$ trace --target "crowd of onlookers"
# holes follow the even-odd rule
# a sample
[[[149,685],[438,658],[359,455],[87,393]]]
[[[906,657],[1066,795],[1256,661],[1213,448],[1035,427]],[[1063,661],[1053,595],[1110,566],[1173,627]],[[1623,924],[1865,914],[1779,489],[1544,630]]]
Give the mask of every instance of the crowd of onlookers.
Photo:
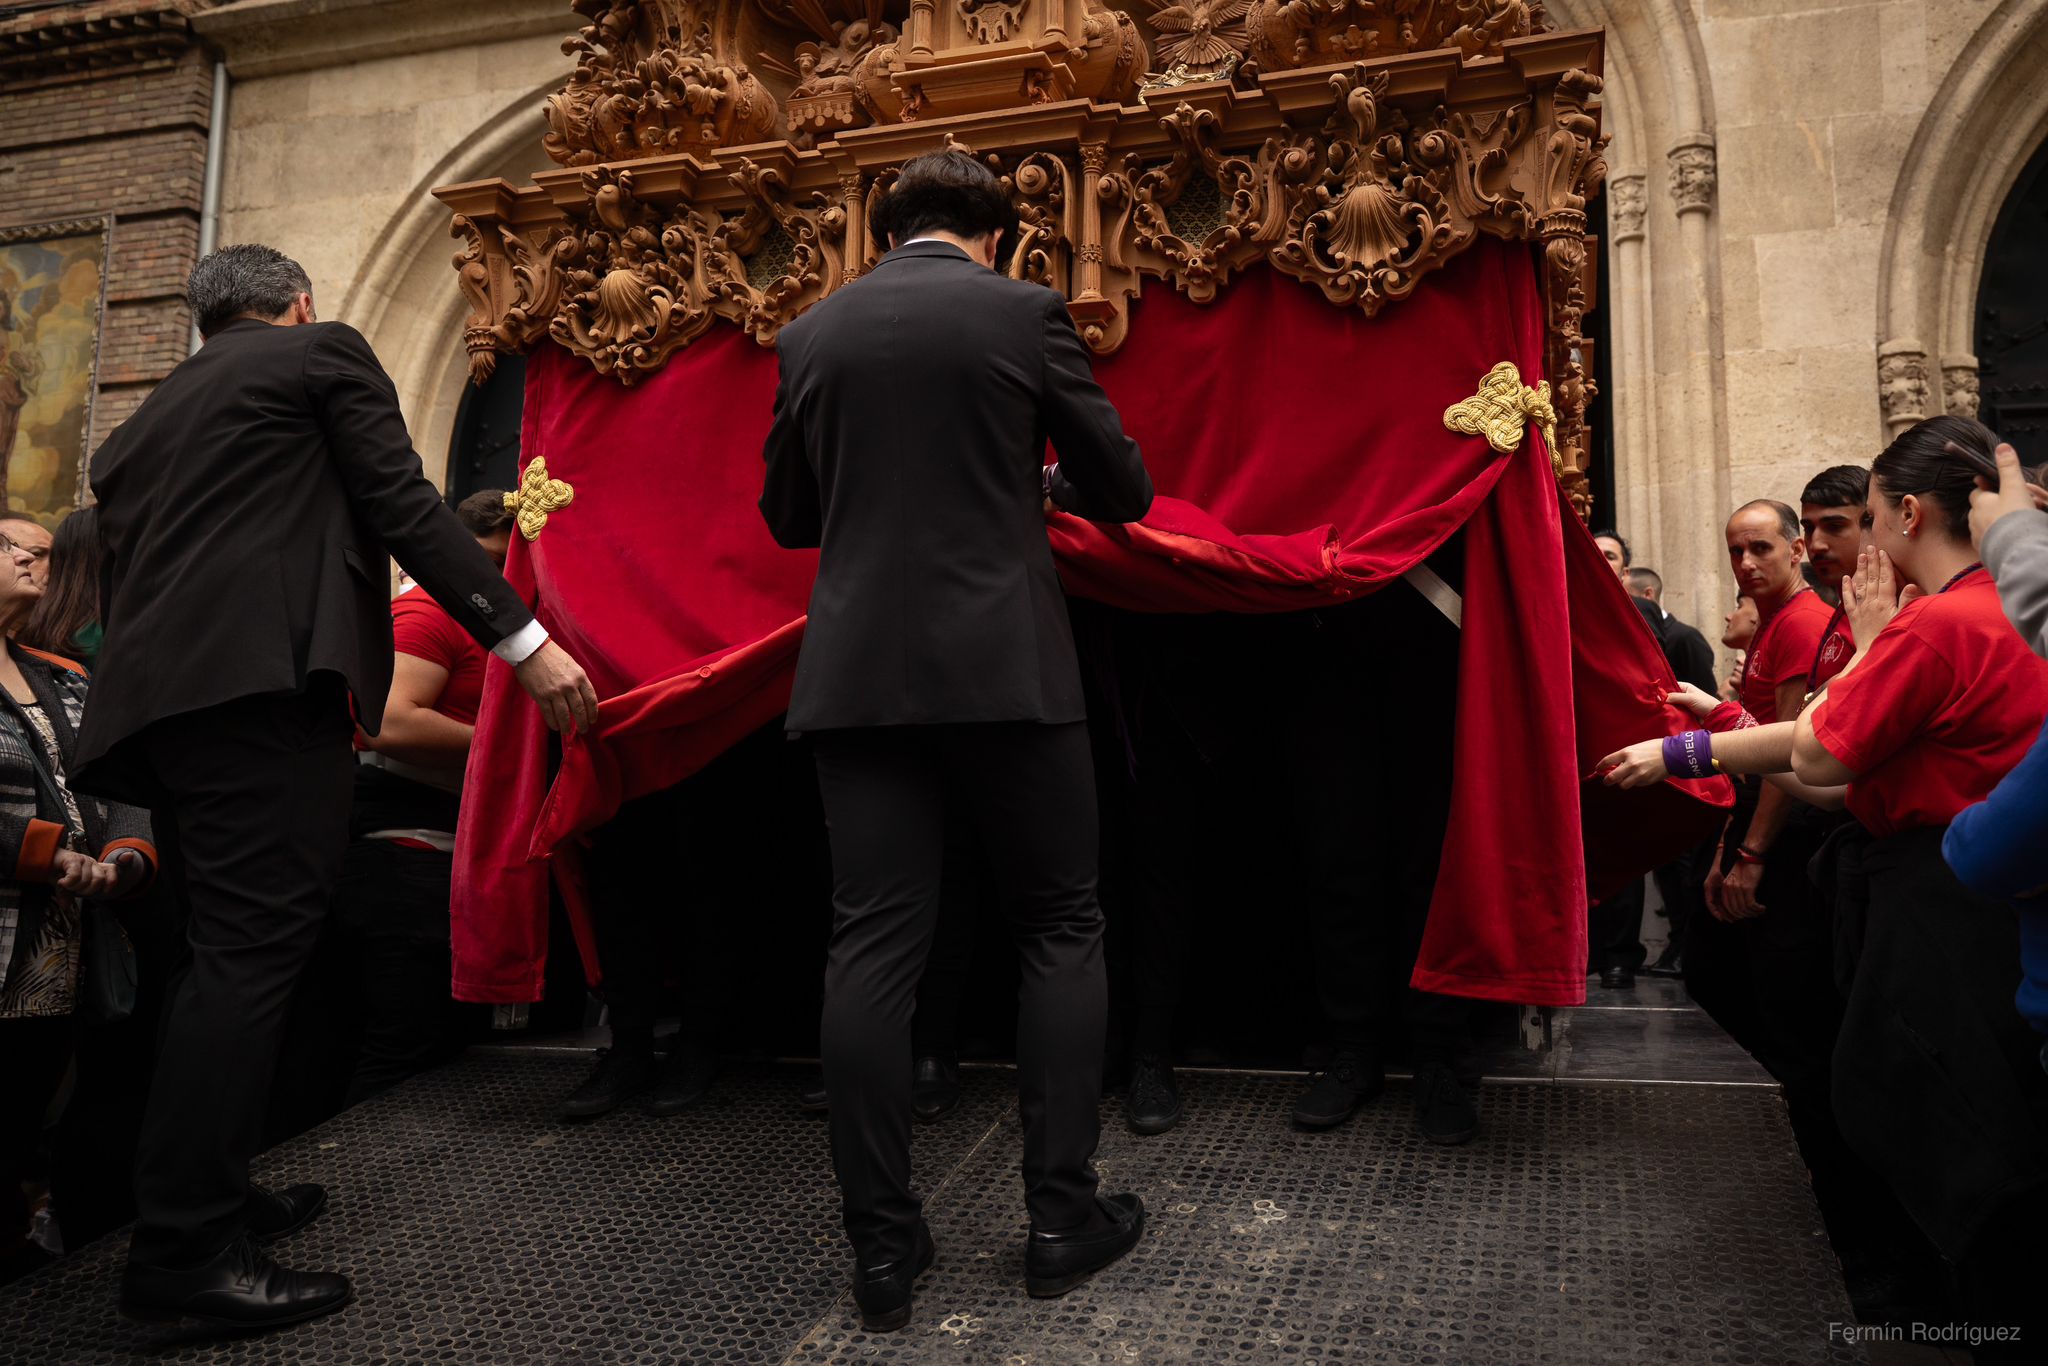
[[[1724,532],[1738,599],[1722,640],[1740,659],[1725,682],[1700,674],[1697,649],[1658,611],[1646,612],[1680,683],[1667,701],[1688,718],[1679,733],[1649,738],[1601,761],[1607,781],[1625,788],[1725,773],[1735,779],[1736,805],[1716,837],[1657,876],[1671,924],[1669,948],[1649,970],[1683,977],[1688,993],[1777,1079],[1828,1230],[1862,1318],[2018,1327],[2025,1343],[2039,1343],[2048,1194],[2048,908],[2048,661],[2048,497],[1992,432],[1973,420],[1939,416],[1904,431],[1871,464],[1822,470],[1792,504],[1759,499],[1734,510]],[[1610,989],[1630,986],[1639,961],[1640,890],[1592,908],[1593,967]],[[1609,533],[1601,544],[1620,574],[1631,571],[1626,543]],[[1980,1360],[2030,1349],[1992,1340],[1979,1346]]]
[[[1661,956],[1646,963],[1641,884],[1591,908],[1589,970],[1618,990],[1642,972],[1672,977],[1778,1080],[1824,1218],[1863,1317],[2034,1324],[2048,1186],[2048,912],[2034,896],[2048,888],[2048,512],[2013,452],[1977,422],[1938,417],[1901,434],[1871,465],[1821,470],[1792,503],[1758,499],[1734,510],[1724,530],[1736,598],[1718,637],[1736,663],[1724,671],[1704,634],[1665,609],[1663,581],[1612,531],[1596,539],[1670,664],[1687,727],[1608,756],[1606,781],[1630,788],[1677,776],[1730,775],[1737,802],[1719,831],[1653,875],[1670,928]],[[30,518],[0,518],[0,546],[13,574],[0,588],[0,824],[0,1091],[0,1279],[33,1265],[60,1244],[48,1218],[51,1185],[72,1246],[131,1213],[106,1176],[123,1168],[148,1076],[147,1019],[171,949],[145,820],[127,807],[70,794],[63,775],[97,641],[98,551],[90,508],[50,532]],[[398,659],[381,734],[359,737],[353,842],[302,1013],[321,1025],[288,1046],[279,1104],[310,1120],[365,1098],[453,1053],[481,1022],[449,999],[448,900],[461,780],[481,698],[485,653],[425,592],[406,584],[391,605]],[[1325,1014],[1355,1021],[1297,1103],[1297,1124],[1338,1123],[1381,1085],[1381,1032],[1398,1016],[1424,1048],[1417,1123],[1439,1142],[1468,1139],[1477,1117],[1454,1047],[1464,1025],[1427,997],[1355,983],[1402,980],[1416,925],[1390,922],[1380,943],[1346,946],[1359,921],[1338,916],[1320,929]],[[1135,847],[1161,868],[1183,868],[1205,786],[1229,757],[1220,699],[1199,695],[1171,620],[1120,644],[1133,697],[1116,702],[1118,760],[1155,778],[1134,788]],[[609,921],[614,1044],[562,1113],[591,1116],[631,1100],[665,1114],[700,1100],[716,1067],[708,1026],[690,1021],[665,1063],[654,1052],[658,953]],[[1131,916],[1128,1120],[1144,1134],[1174,1127],[1185,1113],[1170,1059],[1189,889],[1152,877]],[[955,1020],[967,952],[950,912],[918,1010],[917,1114],[936,1119],[959,1101]],[[1304,659],[1340,692],[1361,674],[1341,618],[1324,618]],[[511,526],[501,495],[487,491],[460,505],[462,523],[502,565]],[[1325,903],[1349,906],[1352,869],[1331,868]],[[1426,906],[1428,869],[1419,865],[1409,903]],[[65,1114],[64,1138],[48,1145],[44,1119]]]
[[[164,986],[174,970],[179,912],[155,877],[157,858],[145,812],[72,793],[67,782],[91,668],[99,651],[101,571],[96,512],[88,506],[50,530],[28,515],[0,516],[0,548],[10,572],[0,591],[0,806],[0,1013],[0,1282],[126,1222],[135,1212],[127,1181],[150,1077]],[[300,993],[288,1058],[274,1093],[270,1136],[281,1138],[452,1055],[480,1027],[478,1008],[456,1005],[449,993],[449,898],[459,790],[482,695],[484,651],[428,594],[404,580],[391,605],[396,664],[383,726],[375,739],[359,732],[353,838],[315,971]],[[456,508],[464,526],[502,566],[513,521],[501,491],[482,491]]]

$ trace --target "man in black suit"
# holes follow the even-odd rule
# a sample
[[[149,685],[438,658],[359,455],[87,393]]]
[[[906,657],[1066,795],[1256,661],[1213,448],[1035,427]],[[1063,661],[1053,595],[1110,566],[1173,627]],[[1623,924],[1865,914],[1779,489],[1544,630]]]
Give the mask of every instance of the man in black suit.
[[[1718,697],[1719,690],[1713,649],[1697,629],[1662,608],[1662,577],[1648,567],[1631,567],[1624,572],[1624,582],[1657,639],[1677,679]],[[1718,833],[1652,873],[1664,902],[1669,934],[1657,960],[1644,968],[1651,976],[1680,977],[1686,930],[1707,912],[1702,882],[1719,844]],[[1635,893],[1636,905],[1634,939],[1639,949],[1642,891],[1639,883]]]
[[[781,545],[823,548],[786,725],[812,737],[833,854],[835,921],[828,957],[822,1035],[834,1159],[856,1262],[854,1294],[870,1330],[899,1328],[909,1318],[912,1283],[935,1255],[910,1182],[911,1022],[915,991],[939,909],[948,810],[970,820],[1004,889],[1023,965],[1017,1050],[1030,1233],[1026,1283],[1034,1296],[1060,1295],[1135,1244],[1144,1212],[1136,1195],[1099,1196],[1093,1168],[1106,1004],[1097,885],[1097,814],[1079,668],[1042,518],[1051,506],[1107,523],[1135,521],[1149,509],[1153,489],[1057,293],[993,273],[998,242],[1012,212],[994,177],[971,157],[947,151],[912,159],[871,214],[876,237],[893,248],[869,274],[781,331],[780,378],[760,509]],[[1048,438],[1060,463],[1042,464]]]
[[[1662,577],[1653,569],[1637,566],[1624,570],[1623,581],[1650,626],[1678,680],[1691,684],[1712,695],[1718,695],[1714,655],[1710,645],[1696,628],[1671,615],[1662,605]]]
[[[305,271],[271,248],[245,244],[211,254],[192,271],[188,295],[205,344],[166,378],[93,457],[91,472],[104,550],[103,646],[80,733],[76,786],[155,808],[158,835],[187,903],[189,955],[174,983],[137,1160],[137,1219],[121,1296],[130,1315],[247,1329],[298,1321],[342,1307],[353,1293],[343,1276],[283,1269],[255,1247],[295,1231],[319,1212],[326,1193],[311,1184],[272,1194],[248,1182],[293,987],[312,952],[346,848],[354,763],[350,706],[368,734],[378,733],[393,671],[387,551],[477,640],[512,665],[555,729],[588,727],[597,701],[583,671],[554,643],[427,480],[407,435],[394,388],[361,335],[341,323],[317,323]]]

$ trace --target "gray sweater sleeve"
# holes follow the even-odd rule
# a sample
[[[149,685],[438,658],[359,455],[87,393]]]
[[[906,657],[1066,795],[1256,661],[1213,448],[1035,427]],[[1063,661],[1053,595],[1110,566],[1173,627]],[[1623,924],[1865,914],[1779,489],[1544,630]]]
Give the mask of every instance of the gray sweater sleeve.
[[[1984,535],[1980,549],[1983,561],[1996,584],[2005,613],[2036,655],[2048,657],[2048,512],[2016,511],[1999,518]]]

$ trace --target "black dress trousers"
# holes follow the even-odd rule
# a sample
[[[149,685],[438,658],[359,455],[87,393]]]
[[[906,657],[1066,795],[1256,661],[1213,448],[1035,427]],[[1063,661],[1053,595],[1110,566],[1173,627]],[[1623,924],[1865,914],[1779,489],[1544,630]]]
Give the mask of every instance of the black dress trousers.
[[[354,765],[351,720],[338,677],[321,673],[307,692],[251,696],[156,722],[136,737],[137,761],[161,794],[155,821],[169,876],[181,880],[189,909],[188,954],[174,981],[137,1161],[137,1218],[130,1258],[144,1264],[175,1267],[205,1262],[243,1232],[250,1159],[256,1151],[293,990],[314,949],[347,846]]]
[[[1021,962],[1017,1056],[1027,1204],[1035,1228],[1072,1229],[1098,1222],[1092,1160],[1099,1138],[1098,1102],[1106,1013],[1101,914],[1097,897],[1098,831],[1092,763],[1085,723],[996,722],[821,731],[812,737],[834,868],[834,922],[826,969],[821,1051],[831,1103],[831,1142],[850,1240],[862,1265],[909,1257],[921,1204],[910,1190],[912,1014],[941,906],[948,815],[962,819],[982,845],[1002,893]]]

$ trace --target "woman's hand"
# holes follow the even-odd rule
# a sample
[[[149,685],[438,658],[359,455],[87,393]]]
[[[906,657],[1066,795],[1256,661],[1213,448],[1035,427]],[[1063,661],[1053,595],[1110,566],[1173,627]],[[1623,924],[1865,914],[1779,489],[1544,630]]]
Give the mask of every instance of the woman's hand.
[[[1663,757],[1663,742],[1661,738],[1640,742],[1605,757],[1596,766],[1596,772],[1602,775],[1606,784],[1627,789],[1648,786],[1662,781],[1669,776]]]
[[[1888,554],[1867,545],[1859,554],[1855,570],[1843,580],[1842,597],[1846,617],[1858,652],[1867,650],[1876,636],[1897,614],[1902,607],[1922,594],[1917,585],[1907,584],[1904,593],[1900,592],[1894,568]]]
[[[1668,705],[1689,710],[1699,719],[1704,720],[1721,704],[1720,700],[1694,685],[1681,682],[1678,691],[1668,694],[1665,699]]]
[[[105,897],[113,891],[119,880],[119,870],[112,865],[71,850],[59,849],[53,860],[53,884],[80,897],[91,899]]]

